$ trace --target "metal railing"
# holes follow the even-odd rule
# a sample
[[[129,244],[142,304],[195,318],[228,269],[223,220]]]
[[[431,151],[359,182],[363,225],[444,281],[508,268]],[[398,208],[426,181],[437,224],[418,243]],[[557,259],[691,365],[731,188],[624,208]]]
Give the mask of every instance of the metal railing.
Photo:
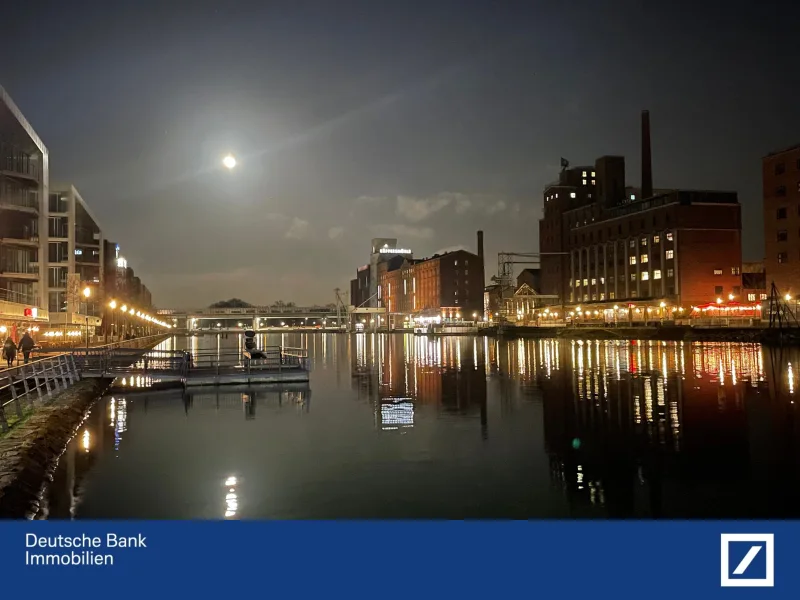
[[[65,353],[57,356],[38,360],[16,367],[0,371],[0,431],[4,433],[31,413],[39,406],[49,404],[57,394],[80,379],[80,375],[73,357]]]
[[[81,374],[92,376],[115,377],[128,375],[153,376],[167,376],[184,380],[193,376],[211,375],[250,374],[268,371],[306,370],[308,358],[307,349],[276,346],[263,348],[257,353],[234,351],[224,352],[210,351],[193,353],[183,350],[152,350],[127,347],[97,347],[75,351],[72,355]]]

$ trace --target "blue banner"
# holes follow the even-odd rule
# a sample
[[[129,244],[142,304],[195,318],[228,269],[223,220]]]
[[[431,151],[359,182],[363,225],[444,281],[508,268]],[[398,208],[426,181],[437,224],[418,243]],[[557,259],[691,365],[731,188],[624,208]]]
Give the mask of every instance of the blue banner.
[[[3,596],[9,598],[72,593],[85,597],[111,593],[114,598],[179,597],[229,597],[246,592],[259,597],[318,597],[322,594],[345,594],[350,598],[420,597],[533,598],[572,598],[609,592],[620,598],[796,597],[800,586],[800,522],[598,522],[594,521],[486,522],[353,521],[193,522],[38,522],[7,522],[0,525],[0,570],[3,574]]]

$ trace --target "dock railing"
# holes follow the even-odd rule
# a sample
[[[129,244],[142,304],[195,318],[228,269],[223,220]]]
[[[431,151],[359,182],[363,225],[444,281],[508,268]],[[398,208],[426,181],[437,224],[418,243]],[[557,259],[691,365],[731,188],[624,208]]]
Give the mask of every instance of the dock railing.
[[[307,368],[307,349],[277,346],[268,346],[260,349],[257,354],[248,350],[223,352],[213,351],[203,351],[189,355],[190,359],[188,366],[189,372],[209,371],[218,376],[225,373],[236,372],[249,374],[260,371],[278,371]]]
[[[32,362],[0,371],[0,432],[4,433],[24,419],[39,407],[50,403],[56,395],[80,379],[80,375],[73,356],[65,353],[56,356],[39,359]]]

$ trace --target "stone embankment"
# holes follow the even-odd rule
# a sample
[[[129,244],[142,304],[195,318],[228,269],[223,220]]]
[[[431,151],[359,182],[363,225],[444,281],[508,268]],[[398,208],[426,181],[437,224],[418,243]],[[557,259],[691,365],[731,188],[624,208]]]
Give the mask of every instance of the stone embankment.
[[[51,477],[59,457],[84,420],[90,407],[103,393],[112,381],[108,379],[86,379],[78,382],[58,395],[50,404],[40,407],[24,422],[0,439],[0,517],[11,518],[32,518],[38,511],[40,498],[47,480]]]

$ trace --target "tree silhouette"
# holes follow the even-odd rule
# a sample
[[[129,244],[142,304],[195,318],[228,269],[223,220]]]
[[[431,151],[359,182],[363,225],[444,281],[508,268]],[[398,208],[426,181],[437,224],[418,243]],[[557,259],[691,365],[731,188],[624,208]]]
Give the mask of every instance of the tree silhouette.
[[[252,307],[252,305],[240,299],[236,298],[231,299],[217,302],[211,305],[210,304],[210,308],[248,308]]]

